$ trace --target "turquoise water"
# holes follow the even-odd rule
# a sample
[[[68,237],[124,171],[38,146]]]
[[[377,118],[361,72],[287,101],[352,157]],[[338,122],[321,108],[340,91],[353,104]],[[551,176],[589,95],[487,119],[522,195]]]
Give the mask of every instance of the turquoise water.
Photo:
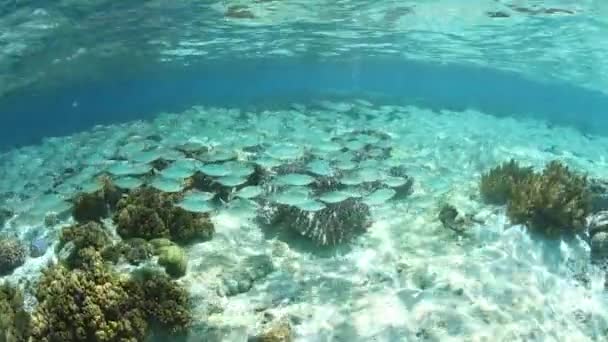
[[[601,1],[397,1],[254,1],[124,2],[67,0],[58,2],[0,1],[0,280],[23,293],[9,308],[0,290],[0,307],[9,313],[0,322],[8,341],[145,341],[605,341],[608,337],[608,312],[606,292],[607,215],[608,90],[608,7]],[[533,220],[517,221],[513,211],[517,197],[499,205],[487,202],[480,189],[483,174],[511,159],[539,173],[555,159],[586,179],[583,192],[591,200],[580,222],[571,222],[560,228],[577,232],[554,237],[535,233],[536,227],[552,220],[556,208],[532,208]],[[167,288],[154,287],[139,277],[143,269],[154,273]],[[452,221],[444,221],[447,205],[458,213]],[[168,306],[162,312],[153,303]]]

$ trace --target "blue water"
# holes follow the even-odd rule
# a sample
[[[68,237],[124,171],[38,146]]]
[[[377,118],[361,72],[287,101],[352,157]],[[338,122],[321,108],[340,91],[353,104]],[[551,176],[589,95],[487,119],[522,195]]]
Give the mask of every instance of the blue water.
[[[539,82],[514,73],[468,65],[427,63],[400,59],[356,59],[335,63],[301,59],[277,59],[251,60],[228,60],[208,62],[202,65],[172,67],[167,64],[156,65],[126,73],[115,69],[104,70],[102,78],[77,80],[51,87],[26,88],[0,99],[0,150],[17,145],[34,144],[44,137],[70,134],[97,124],[106,124],[148,118],[164,111],[180,111],[197,104],[246,108],[253,106],[257,108],[286,106],[294,102],[307,103],[319,99],[355,97],[390,104],[417,104],[434,109],[474,109],[500,116],[532,117],[547,120],[553,124],[572,126],[591,134],[605,134],[608,130],[608,95],[564,82]]]

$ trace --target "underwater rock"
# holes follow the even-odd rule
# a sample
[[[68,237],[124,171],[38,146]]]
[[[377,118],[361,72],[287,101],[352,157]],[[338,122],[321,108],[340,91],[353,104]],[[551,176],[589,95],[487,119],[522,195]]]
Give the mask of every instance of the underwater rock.
[[[443,227],[454,231],[460,233],[464,232],[469,227],[475,222],[471,214],[467,214],[463,215],[463,214],[459,212],[457,208],[450,204],[445,204],[441,206],[438,215],[438,220],[442,223]]]
[[[280,319],[273,322],[269,323],[264,332],[257,336],[248,339],[248,342],[290,342],[294,340],[293,334],[293,330],[290,322],[286,319]]]
[[[588,190],[591,197],[591,213],[596,213],[601,211],[608,210],[608,181],[604,180],[596,179],[589,179]]]
[[[604,261],[608,256],[608,232],[603,231],[595,234],[591,239],[591,256],[594,261]]]
[[[0,208],[0,227],[4,225],[7,220],[11,218],[14,214],[11,210],[4,208]]]
[[[590,216],[587,220],[588,231],[590,238],[591,258],[594,263],[604,264],[608,259],[608,211],[602,211]]]
[[[12,273],[13,271],[24,263],[27,255],[27,249],[18,239],[10,237],[4,237],[0,239],[0,275],[6,275]]]
[[[33,239],[30,243],[30,256],[33,258],[37,258],[45,254],[47,249],[49,245],[47,240],[43,237],[38,237]]]
[[[587,226],[589,231],[589,235],[592,236],[599,232],[604,231],[608,231],[608,211],[601,211],[590,215],[587,219]]]
[[[341,244],[349,241],[357,235],[365,232],[371,224],[371,215],[369,207],[359,199],[350,198],[337,203],[327,203],[325,208],[313,212],[301,209],[295,206],[280,204],[271,204],[261,216],[262,222],[271,227],[278,227],[294,231],[310,239],[320,246],[327,246]]]
[[[223,282],[223,294],[227,296],[233,296],[238,294],[247,292],[251,289],[255,282],[265,277],[269,274],[274,271],[274,265],[271,258],[263,254],[248,257],[235,268],[227,272],[222,276]]]

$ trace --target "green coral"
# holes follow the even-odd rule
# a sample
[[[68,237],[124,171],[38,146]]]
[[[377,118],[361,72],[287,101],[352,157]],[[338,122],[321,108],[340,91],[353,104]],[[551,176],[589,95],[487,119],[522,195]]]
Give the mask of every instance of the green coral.
[[[528,167],[521,167],[515,160],[510,160],[482,175],[480,186],[480,192],[482,197],[487,203],[494,204],[505,204],[512,196],[513,190],[523,181],[533,174],[532,168]]]
[[[6,284],[0,285],[0,342],[23,342],[28,341],[30,326],[30,317],[23,307],[23,295],[19,289],[5,283]]]
[[[195,213],[188,212],[174,205],[180,198],[180,194],[169,194],[147,187],[143,187],[134,190],[126,197],[117,202],[117,210],[113,218],[117,226],[118,233],[125,238],[142,238],[148,240],[158,238],[169,238],[178,242],[188,242],[195,239],[207,239],[211,237],[214,231],[214,227],[207,214]]]
[[[173,281],[166,275],[150,269],[143,269],[135,274],[135,279],[131,284],[131,294],[133,298],[139,298],[143,309],[151,326],[158,328],[158,331],[167,332],[173,335],[186,334],[191,326],[193,319],[190,299],[187,290]]]
[[[178,278],[186,274],[187,267],[188,261],[187,257],[183,249],[178,246],[174,245],[175,246],[168,246],[162,247],[159,251],[159,256],[158,261],[159,265],[163,266],[168,275],[175,278]]]
[[[152,256],[153,252],[153,247],[144,239],[139,238],[135,238],[126,241],[122,243],[123,247],[123,254],[125,258],[130,264],[137,265],[147,260]]]
[[[587,184],[587,178],[573,172],[567,167],[557,161],[553,161],[546,166],[542,173],[536,173],[527,177],[513,190],[507,211],[509,217],[513,223],[526,225],[531,229],[552,236],[566,230],[572,232],[580,231],[584,226],[585,220],[590,211],[591,205],[591,199]]]
[[[27,249],[18,239],[10,237],[0,237],[0,275],[4,275],[9,274],[15,269],[20,266],[24,263],[27,255]]]
[[[39,303],[32,315],[32,339],[41,342],[98,341],[114,341],[129,342],[143,341],[147,331],[146,315],[140,306],[139,298],[130,297],[128,281],[120,277],[105,267],[98,253],[91,258],[91,265],[86,270],[82,269],[71,270],[60,265],[54,266],[44,271],[36,289],[36,297]]]

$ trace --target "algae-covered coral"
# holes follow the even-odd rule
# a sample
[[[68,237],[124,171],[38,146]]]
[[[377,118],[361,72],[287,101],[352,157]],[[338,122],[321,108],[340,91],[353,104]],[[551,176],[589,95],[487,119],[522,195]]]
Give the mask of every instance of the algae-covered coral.
[[[0,237],[0,275],[10,274],[12,271],[23,264],[27,255],[27,249],[18,239],[10,237]]]
[[[24,310],[23,303],[23,296],[21,290],[6,283],[1,285],[0,286],[0,342],[19,342],[28,340],[30,327],[30,315]]]
[[[180,286],[165,275],[149,269],[143,269],[135,274],[133,279],[130,284],[130,293],[133,298],[139,298],[141,303],[141,307],[147,319],[151,326],[162,332],[177,335],[182,335],[187,333],[191,325],[193,320],[189,295],[185,288]]]
[[[480,192],[484,201],[493,204],[505,204],[511,197],[514,189],[524,180],[533,174],[532,168],[520,166],[515,160],[511,160],[502,164],[482,175],[480,186]]]
[[[507,212],[512,222],[525,224],[532,229],[550,235],[554,235],[564,230],[572,232],[579,231],[584,227],[585,220],[590,210],[590,195],[588,191],[586,177],[576,174],[567,167],[558,162],[554,161],[546,166],[542,173],[536,173],[528,177],[513,191]]]
[[[167,246],[160,249],[159,254],[158,264],[164,267],[167,274],[173,277],[178,278],[185,275],[187,269],[188,261],[187,257],[183,249],[178,246],[174,245],[172,246]]]
[[[188,294],[185,289],[164,275],[151,271],[141,272],[132,277],[120,275],[109,269],[103,262],[99,253],[93,251],[89,263],[86,268],[71,270],[62,265],[56,265],[46,269],[37,286],[35,293],[38,303],[32,315],[32,340],[46,342],[75,341],[144,341],[152,326],[171,334],[187,332],[192,319]]]
[[[513,224],[524,224],[534,231],[549,235],[554,235],[565,231],[576,232],[583,228],[585,220],[590,211],[591,203],[587,182],[587,178],[574,172],[557,160],[548,163],[542,172],[535,172],[530,168],[521,168],[517,162],[512,160],[497,167],[482,176],[480,190],[483,198],[489,203],[500,204],[507,203],[507,214]]]
[[[109,236],[100,223],[91,221],[85,224],[77,224],[63,228],[60,235],[59,242],[57,246],[57,251],[62,251],[60,254],[65,254],[62,258],[65,263],[71,268],[79,267],[83,264],[88,263],[90,254],[89,250],[100,251],[109,246],[111,241]],[[61,250],[65,247],[65,252]]]
[[[207,239],[211,237],[214,231],[214,227],[207,214],[188,212],[174,205],[179,199],[180,194],[169,194],[147,187],[143,187],[134,190],[126,197],[120,200],[117,204],[116,211],[113,217],[114,221],[117,225],[117,232],[124,238],[143,238],[148,240],[156,238],[169,238],[178,242],[186,242],[196,239]]]
[[[35,295],[39,303],[32,316],[32,338],[36,341],[46,342],[83,341],[142,341],[146,335],[147,325],[145,314],[141,309],[137,298],[130,296],[127,290],[126,281],[106,268],[103,264],[98,256],[89,268],[70,270],[60,265],[49,268],[44,273],[37,287]]]

